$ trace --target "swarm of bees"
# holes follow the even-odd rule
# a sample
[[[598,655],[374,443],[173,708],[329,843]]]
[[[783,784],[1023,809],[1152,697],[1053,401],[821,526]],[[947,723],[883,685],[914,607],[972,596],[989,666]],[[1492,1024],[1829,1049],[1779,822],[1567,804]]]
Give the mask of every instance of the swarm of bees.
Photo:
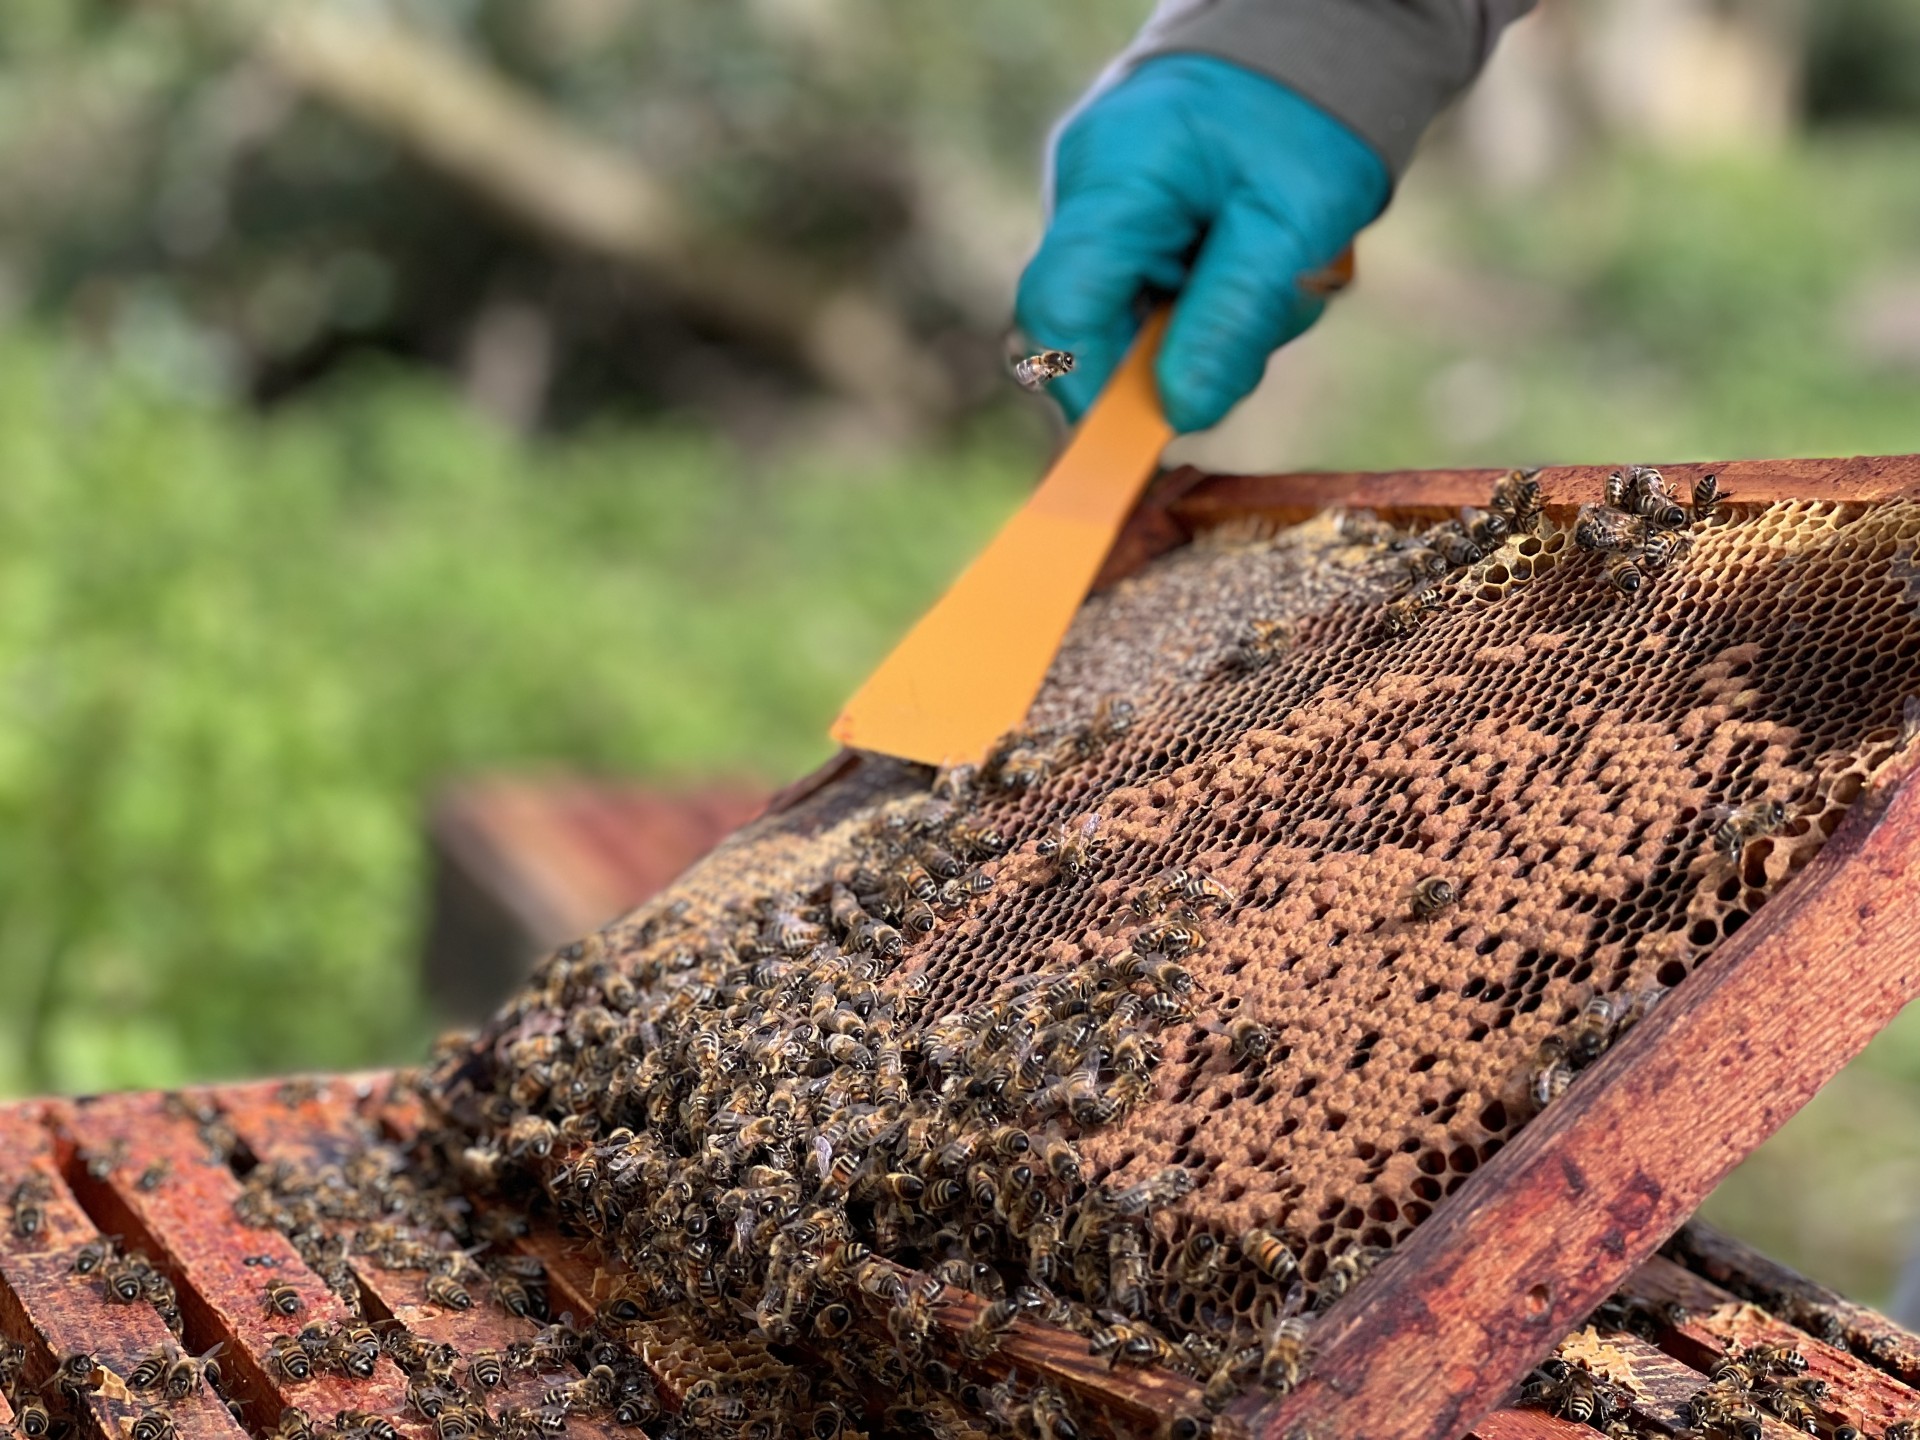
[[[1665,476],[1652,466],[1632,466],[1608,474],[1603,503],[1582,505],[1572,533],[1575,545],[1605,557],[1604,574],[1609,586],[1628,596],[1639,591],[1648,577],[1672,566],[1691,549],[1693,529],[1718,519],[1723,500],[1716,475],[1706,474],[1693,486],[1691,508],[1678,502],[1668,492]]]
[[[1076,359],[1072,353],[1060,350],[1043,350],[1014,361],[1012,367],[1014,378],[1023,388],[1036,393],[1045,389],[1050,383],[1073,371]]]

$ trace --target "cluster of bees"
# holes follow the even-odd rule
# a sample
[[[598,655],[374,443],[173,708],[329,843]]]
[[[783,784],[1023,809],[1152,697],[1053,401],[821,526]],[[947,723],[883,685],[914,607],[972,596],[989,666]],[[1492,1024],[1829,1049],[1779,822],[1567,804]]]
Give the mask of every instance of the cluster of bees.
[[[942,771],[931,794],[894,806],[847,845],[844,861],[815,889],[743,902],[704,926],[671,908],[555,952],[494,1022],[483,1048],[452,1044],[427,1085],[440,1106],[471,1124],[440,1139],[459,1183],[524,1199],[535,1186],[565,1225],[591,1235],[624,1269],[599,1314],[604,1324],[674,1314],[721,1338],[755,1337],[822,1356],[835,1413],[862,1414],[860,1394],[898,1394],[929,1433],[960,1433],[984,1420],[1012,1432],[1065,1440],[1087,1432],[1073,1401],[1018,1367],[991,1389],[969,1378],[1025,1319],[1077,1332],[1107,1366],[1161,1365],[1205,1381],[1205,1410],[1177,1420],[1182,1437],[1208,1434],[1214,1414],[1250,1385],[1285,1391],[1306,1372],[1313,1318],[1364,1276],[1380,1252],[1356,1248],[1308,1286],[1299,1271],[1299,1241],[1258,1227],[1230,1239],[1196,1229],[1155,1261],[1154,1216],[1190,1192],[1192,1174],[1174,1166],[1124,1186],[1088,1177],[1075,1138],[1125,1117],[1148,1097],[1166,1023],[1193,1020],[1194,978],[1183,964],[1236,897],[1197,869],[1167,869],[1133,896],[1126,931],[1110,951],[1072,964],[1048,961],[943,1014],[929,1014],[930,979],[908,963],[916,942],[987,894],[1012,840],[978,818],[993,794],[1020,793],[1127,732],[1133,708],[1115,700],[1078,731],[1008,736],[979,769]],[[1107,863],[1109,845],[1091,816],[1032,837],[1048,885],[1080,885]],[[1267,1027],[1239,1017],[1215,1024],[1236,1063],[1261,1064],[1274,1045]],[[1229,1299],[1249,1276],[1271,1297],[1248,1318]],[[945,1313],[963,1292],[974,1298],[966,1322]],[[1192,1325],[1174,1317],[1182,1298],[1194,1299]]]
[[[0,1390],[15,1413],[15,1432],[28,1440],[41,1440],[66,1424],[60,1412],[76,1416],[84,1410],[88,1395],[99,1393],[140,1403],[142,1409],[125,1430],[131,1440],[172,1440],[177,1433],[171,1407],[197,1392],[203,1381],[219,1395],[220,1373],[213,1351],[198,1357],[184,1355],[178,1347],[170,1344],[142,1359],[124,1378],[89,1353],[80,1351],[57,1355],[51,1377],[36,1390],[25,1384],[26,1348],[0,1341]],[[240,1412],[228,1401],[237,1421]]]
[[[1462,506],[1457,516],[1412,535],[1399,535],[1382,526],[1377,537],[1404,567],[1409,589],[1385,605],[1380,618],[1380,632],[1390,639],[1412,634],[1445,605],[1449,587],[1474,566],[1483,563],[1502,547],[1523,536],[1538,533],[1545,522],[1536,470],[1515,470],[1496,483],[1486,509]]]
[[[1608,584],[1625,595],[1638,592],[1649,576],[1669,567],[1689,551],[1692,527],[1711,523],[1719,514],[1723,500],[1715,474],[1704,474],[1693,486],[1690,508],[1670,496],[1663,474],[1651,466],[1632,466],[1608,474],[1603,503],[1582,505],[1572,533],[1575,546],[1606,557],[1604,572]]]
[[[359,1318],[335,1323],[319,1320],[270,1338],[269,1359],[278,1376],[297,1385],[323,1370],[358,1380],[372,1379],[383,1353],[407,1375],[408,1405],[445,1440],[484,1435],[502,1440],[539,1440],[563,1432],[570,1416],[600,1417],[622,1426],[637,1426],[660,1414],[660,1402],[652,1377],[626,1348],[598,1330],[578,1328],[565,1316],[524,1339],[464,1354],[449,1344],[427,1342],[399,1325],[378,1329]],[[235,1205],[236,1216],[252,1227],[277,1229],[304,1255],[351,1271],[356,1261],[387,1271],[423,1273],[426,1303],[455,1311],[475,1306],[475,1288],[484,1282],[494,1302],[515,1318],[549,1319],[547,1270],[536,1258],[500,1251],[483,1262],[474,1258],[524,1227],[513,1216],[496,1213],[476,1224],[464,1199],[431,1172],[411,1173],[395,1151],[365,1145],[334,1164],[301,1165],[283,1161],[258,1166],[247,1176]],[[303,1411],[290,1409],[274,1440],[393,1440],[355,1414],[337,1415],[331,1425],[315,1425]],[[489,1408],[489,1397],[516,1376],[571,1371],[584,1376],[548,1386],[538,1404]],[[305,1308],[296,1287],[271,1277],[263,1283],[262,1301],[269,1314],[294,1320]]]
[[[1827,1382],[1806,1375],[1807,1361],[1797,1349],[1784,1345],[1763,1344],[1733,1349],[1716,1361],[1710,1372],[1710,1383],[1687,1401],[1687,1420],[1696,1430],[1739,1440],[1761,1440],[1763,1412],[1804,1433],[1819,1434],[1822,1428],[1816,1407],[1827,1398]],[[1853,1440],[1858,1440],[1859,1431],[1850,1425],[1842,1428],[1852,1431]]]
[[[174,1283],[140,1250],[122,1251],[114,1239],[100,1238],[78,1247],[70,1263],[69,1275],[82,1279],[99,1278],[101,1296],[108,1304],[129,1305],[144,1302],[154,1309],[168,1329],[178,1339],[185,1330]]]

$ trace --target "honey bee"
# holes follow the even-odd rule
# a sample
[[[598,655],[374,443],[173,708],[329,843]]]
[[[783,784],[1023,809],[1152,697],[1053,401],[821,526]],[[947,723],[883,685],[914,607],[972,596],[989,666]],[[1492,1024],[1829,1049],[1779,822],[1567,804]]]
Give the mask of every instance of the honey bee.
[[[1212,1233],[1205,1231],[1194,1231],[1173,1254],[1171,1262],[1171,1274],[1178,1283],[1194,1289],[1203,1289],[1214,1284],[1220,1273],[1223,1247]]]
[[[493,1297],[507,1313],[519,1317],[529,1317],[544,1308],[536,1290],[519,1276],[503,1271],[492,1276],[492,1287]]]
[[[1078,1424],[1073,1419],[1063,1396],[1051,1387],[1043,1384],[1035,1387],[1030,1405],[1030,1409],[1036,1440],[1079,1440],[1083,1433]]]
[[[279,1421],[270,1433],[272,1440],[313,1440],[314,1434],[310,1418],[301,1407],[287,1406],[282,1411]]]
[[[1110,1317],[1088,1337],[1088,1353],[1096,1358],[1105,1358],[1109,1370],[1121,1364],[1140,1366],[1153,1364],[1170,1365],[1180,1357],[1177,1348],[1149,1326]]]
[[[1495,485],[1489,508],[1507,520],[1513,533],[1526,534],[1535,532],[1542,510],[1537,469],[1511,471]]]
[[[983,1359],[998,1349],[1006,1332],[1010,1329],[1022,1310],[1022,1304],[1012,1299],[1002,1298],[993,1301],[979,1311],[962,1334],[960,1342],[962,1351],[972,1360]]]
[[[1344,1252],[1330,1261],[1317,1287],[1314,1303],[1315,1311],[1325,1311],[1357,1286],[1385,1256],[1386,1251],[1370,1246],[1360,1246]]]
[[[172,1440],[176,1433],[175,1423],[170,1414],[163,1408],[154,1408],[143,1411],[130,1428],[131,1440]]]
[[[333,1424],[335,1430],[356,1440],[400,1440],[397,1430],[385,1417],[370,1412],[342,1410],[336,1413]]]
[[[39,1396],[27,1395],[15,1401],[15,1422],[20,1434],[31,1440],[40,1440],[50,1432],[52,1425],[51,1413]]]
[[[1136,893],[1131,903],[1134,912],[1144,919],[1159,915],[1175,902],[1183,902],[1196,912],[1208,910],[1223,911],[1233,904],[1233,892],[1199,871],[1182,868],[1174,868],[1163,872]]]
[[[144,1292],[146,1276],[150,1273],[150,1266],[143,1255],[137,1253],[114,1259],[107,1264],[103,1273],[106,1298],[112,1303],[132,1304],[139,1300]]]
[[[1401,597],[1388,603],[1382,610],[1381,631],[1390,638],[1399,638],[1413,633],[1423,626],[1434,612],[1444,607],[1445,598],[1439,587],[1427,587]]]
[[[467,1357],[468,1373],[472,1383],[482,1389],[494,1389],[505,1382],[505,1360],[500,1351],[492,1349],[481,1349],[473,1352]]]
[[[1226,1024],[1224,1030],[1229,1046],[1229,1052],[1235,1060],[1245,1060],[1257,1063],[1264,1061],[1273,1049],[1273,1033],[1268,1027],[1246,1016],[1237,1016]]]
[[[1645,527],[1639,518],[1611,505],[1584,504],[1579,510],[1573,532],[1574,543],[1581,549],[1602,554],[1636,553],[1644,542]]]
[[[1490,554],[1508,539],[1512,532],[1512,525],[1507,516],[1497,510],[1484,510],[1464,505],[1459,511],[1458,522],[1469,540],[1484,553]]]
[[[275,1277],[267,1280],[263,1288],[263,1296],[267,1310],[271,1313],[288,1317],[296,1315],[304,1309],[304,1301],[297,1289],[282,1278]]]
[[[1709,835],[1710,842],[1730,864],[1739,865],[1743,859],[1746,847],[1751,841],[1778,830],[1785,822],[1787,814],[1785,805],[1778,800],[1762,800],[1715,812],[1719,820]]]
[[[150,1193],[158,1189],[165,1181],[171,1173],[171,1162],[164,1157],[151,1162],[135,1180],[135,1188],[144,1193]]]
[[[325,1353],[330,1363],[348,1375],[361,1380],[373,1377],[380,1351],[378,1341],[371,1330],[361,1326],[342,1328],[329,1336]]]
[[[822,1339],[834,1339],[845,1333],[852,1326],[853,1314],[850,1308],[843,1303],[833,1302],[822,1307],[813,1320],[813,1332]]]
[[[1459,894],[1453,880],[1439,876],[1427,876],[1417,882],[1411,891],[1410,906],[1414,918],[1428,921],[1456,903]]]
[[[1076,879],[1082,878],[1096,869],[1106,844],[1097,834],[1101,821],[1099,814],[1085,816],[1078,824],[1064,823],[1053,832],[1035,842],[1035,854],[1042,858],[1052,861],[1055,875]]]
[[[203,1379],[216,1387],[222,1375],[215,1358],[224,1345],[217,1344],[198,1357],[174,1356],[166,1368],[160,1384],[165,1399],[171,1402],[183,1401],[198,1389]]]
[[[1305,1375],[1311,1359],[1310,1322],[1306,1316],[1290,1315],[1277,1320],[1265,1342],[1258,1378],[1262,1386],[1273,1393],[1284,1395],[1296,1388]]]
[[[1037,393],[1043,390],[1053,381],[1071,372],[1075,365],[1075,357],[1071,352],[1049,349],[1015,360],[1012,366],[1014,378],[1025,389]]]
[[[1692,520],[1698,524],[1710,524],[1720,517],[1724,497],[1720,490],[1717,474],[1709,473],[1696,480],[1692,490]]]
[[[1603,578],[1609,587],[1625,595],[1634,595],[1644,586],[1645,572],[1638,560],[1632,556],[1621,554],[1610,556],[1603,567]]]
[[[1179,960],[1204,948],[1205,938],[1192,915],[1183,906],[1169,912],[1164,919],[1142,927],[1132,937],[1131,946],[1136,955],[1161,955],[1169,960]]]
[[[1253,619],[1247,629],[1229,652],[1227,662],[1229,669],[1254,670],[1273,663],[1294,646],[1298,626],[1293,621],[1284,619]]]
[[[1417,543],[1402,549],[1402,558],[1411,583],[1416,586],[1425,586],[1446,576],[1452,567],[1446,555],[1429,544]]]
[[[310,1379],[313,1373],[313,1358],[295,1337],[282,1334],[273,1336],[269,1344],[269,1363],[289,1381],[300,1382]],[[128,1382],[132,1386],[132,1376]]]
[[[124,1160],[129,1148],[125,1139],[116,1139],[100,1150],[83,1150],[88,1176],[95,1181],[106,1181]]]
[[[1042,1284],[1051,1284],[1058,1273],[1061,1246],[1058,1222],[1043,1216],[1029,1227],[1026,1237],[1028,1256],[1028,1273],[1033,1280]]]
[[[12,1195],[12,1230],[15,1237],[24,1241],[32,1241],[41,1236],[46,1227],[45,1201],[51,1196],[51,1186],[44,1176],[31,1175],[17,1183]]]
[[[1428,548],[1440,554],[1449,570],[1463,569],[1480,561],[1484,556],[1482,548],[1469,538],[1461,524],[1456,521],[1449,521],[1430,529],[1424,537]]]
[[[1261,1227],[1252,1227],[1241,1235],[1239,1245],[1242,1255],[1271,1281],[1284,1282],[1296,1274],[1298,1269],[1298,1259],[1281,1237],[1273,1232]]]
[[[1263,1348],[1258,1346],[1240,1348],[1228,1354],[1213,1371],[1203,1391],[1203,1404],[1206,1409],[1216,1414],[1226,1409],[1240,1393],[1263,1359]]]
[[[1818,1415],[1813,1405],[1825,1395],[1825,1382],[1815,1381],[1790,1381],[1784,1384],[1755,1386],[1752,1393],[1757,1404],[1795,1429],[1807,1433],[1819,1434]],[[1819,1394],[1811,1393],[1816,1388]]]
[[[1053,773],[1056,763],[1054,756],[1039,737],[1017,733],[1002,741],[990,763],[992,779],[1003,789],[1020,792],[1034,788],[1042,783]]]
[[[1044,1141],[1040,1147],[1040,1157],[1043,1166],[1059,1183],[1070,1186],[1077,1186],[1082,1182],[1083,1174],[1078,1153],[1070,1143],[1055,1136]]]
[[[1167,1166],[1145,1181],[1120,1191],[1110,1193],[1106,1198],[1106,1207],[1116,1214],[1129,1217],[1140,1216],[1178,1200],[1191,1192],[1195,1184],[1192,1172],[1178,1166]]]
[[[1548,1036],[1537,1050],[1531,1066],[1528,1084],[1528,1095],[1536,1110],[1543,1109],[1569,1087],[1574,1077],[1574,1069],[1569,1060],[1565,1041],[1560,1036]]]
[[[1764,1433],[1759,1412],[1748,1398],[1746,1390],[1736,1383],[1723,1382],[1712,1383],[1688,1399],[1683,1406],[1683,1415],[1691,1426],[1718,1430],[1745,1440],[1759,1440]]]
[[[1692,540],[1684,531],[1667,529],[1650,532],[1640,551],[1639,564],[1644,571],[1651,573],[1670,568],[1691,550]]]
[[[70,1409],[83,1406],[85,1395],[100,1388],[100,1365],[90,1352],[72,1352],[59,1357],[52,1379]]]
[[[1623,1408],[1618,1395],[1612,1388],[1555,1357],[1542,1362],[1528,1379],[1521,1392],[1522,1403],[1542,1406],[1568,1420],[1602,1429],[1620,1415]]]

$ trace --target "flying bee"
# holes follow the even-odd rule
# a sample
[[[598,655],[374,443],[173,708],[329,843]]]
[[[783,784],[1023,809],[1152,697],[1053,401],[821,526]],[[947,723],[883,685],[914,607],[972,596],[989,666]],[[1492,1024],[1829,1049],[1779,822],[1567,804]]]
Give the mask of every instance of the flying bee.
[[[1720,490],[1717,474],[1707,473],[1695,482],[1692,491],[1692,520],[1698,524],[1710,524],[1720,517],[1724,497]]]
[[[1411,891],[1410,908],[1415,918],[1428,921],[1456,903],[1459,894],[1453,880],[1439,876],[1428,876],[1417,882]]]
[[[1614,590],[1624,595],[1635,595],[1645,584],[1645,571],[1636,557],[1624,554],[1610,556],[1603,567],[1602,573],[1605,583]]]
[[[266,1307],[270,1313],[288,1317],[296,1315],[304,1309],[304,1301],[297,1289],[281,1277],[267,1279],[263,1288],[263,1296]]]
[[[1777,831],[1785,823],[1787,811],[1784,804],[1777,799],[1757,801],[1718,812],[1718,822],[1710,833],[1710,842],[1730,864],[1739,865],[1744,857],[1746,846],[1753,840]]]
[[[1534,533],[1541,514],[1540,485],[1537,479],[1538,470],[1513,470],[1495,484],[1489,508],[1508,520],[1512,532],[1520,534]]]
[[[1083,818],[1077,826],[1068,821],[1035,843],[1035,855],[1052,862],[1056,877],[1063,876],[1077,880],[1092,872],[1098,865],[1106,843],[1097,835],[1102,819],[1097,813]]]
[[[1014,378],[1026,390],[1037,393],[1043,390],[1052,382],[1073,371],[1076,357],[1069,351],[1048,349],[1014,361],[1012,367]]]
[[[1254,670],[1274,662],[1293,647],[1298,628],[1293,621],[1282,619],[1254,619],[1226,657],[1229,669]]]
[[[1573,532],[1574,543],[1581,549],[1602,554],[1623,554],[1637,552],[1644,542],[1645,526],[1640,519],[1615,507],[1589,504],[1580,507]]]
[[[1413,633],[1423,626],[1432,613],[1444,607],[1446,597],[1438,586],[1418,590],[1387,603],[1382,610],[1380,626],[1383,633],[1390,638],[1403,637]]]
[[[1243,1233],[1239,1241],[1239,1248],[1243,1256],[1271,1281],[1282,1282],[1291,1278],[1298,1270],[1298,1259],[1278,1234],[1261,1227],[1252,1227]]]
[[[1178,960],[1205,947],[1205,937],[1192,916],[1184,907],[1177,907],[1160,920],[1136,931],[1131,941],[1131,948],[1138,955],[1160,955],[1169,960]]]

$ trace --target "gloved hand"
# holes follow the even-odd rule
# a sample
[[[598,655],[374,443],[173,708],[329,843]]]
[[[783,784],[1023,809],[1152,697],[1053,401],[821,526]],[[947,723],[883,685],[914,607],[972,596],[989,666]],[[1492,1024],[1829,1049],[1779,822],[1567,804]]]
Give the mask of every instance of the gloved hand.
[[[1034,345],[1072,351],[1077,368],[1049,388],[1073,420],[1089,405],[1123,355],[1138,325],[1133,304],[1144,288],[1180,293],[1156,371],[1165,413],[1178,432],[1212,427],[1259,382],[1270,353],[1311,325],[1325,302],[1300,290],[1297,279],[1333,261],[1388,200],[1391,181],[1384,162],[1346,126],[1275,80],[1227,61],[1194,53],[1151,58],[1081,112],[1059,137],[1055,163],[1056,209],[1042,245],[1020,280],[1017,321]]]

